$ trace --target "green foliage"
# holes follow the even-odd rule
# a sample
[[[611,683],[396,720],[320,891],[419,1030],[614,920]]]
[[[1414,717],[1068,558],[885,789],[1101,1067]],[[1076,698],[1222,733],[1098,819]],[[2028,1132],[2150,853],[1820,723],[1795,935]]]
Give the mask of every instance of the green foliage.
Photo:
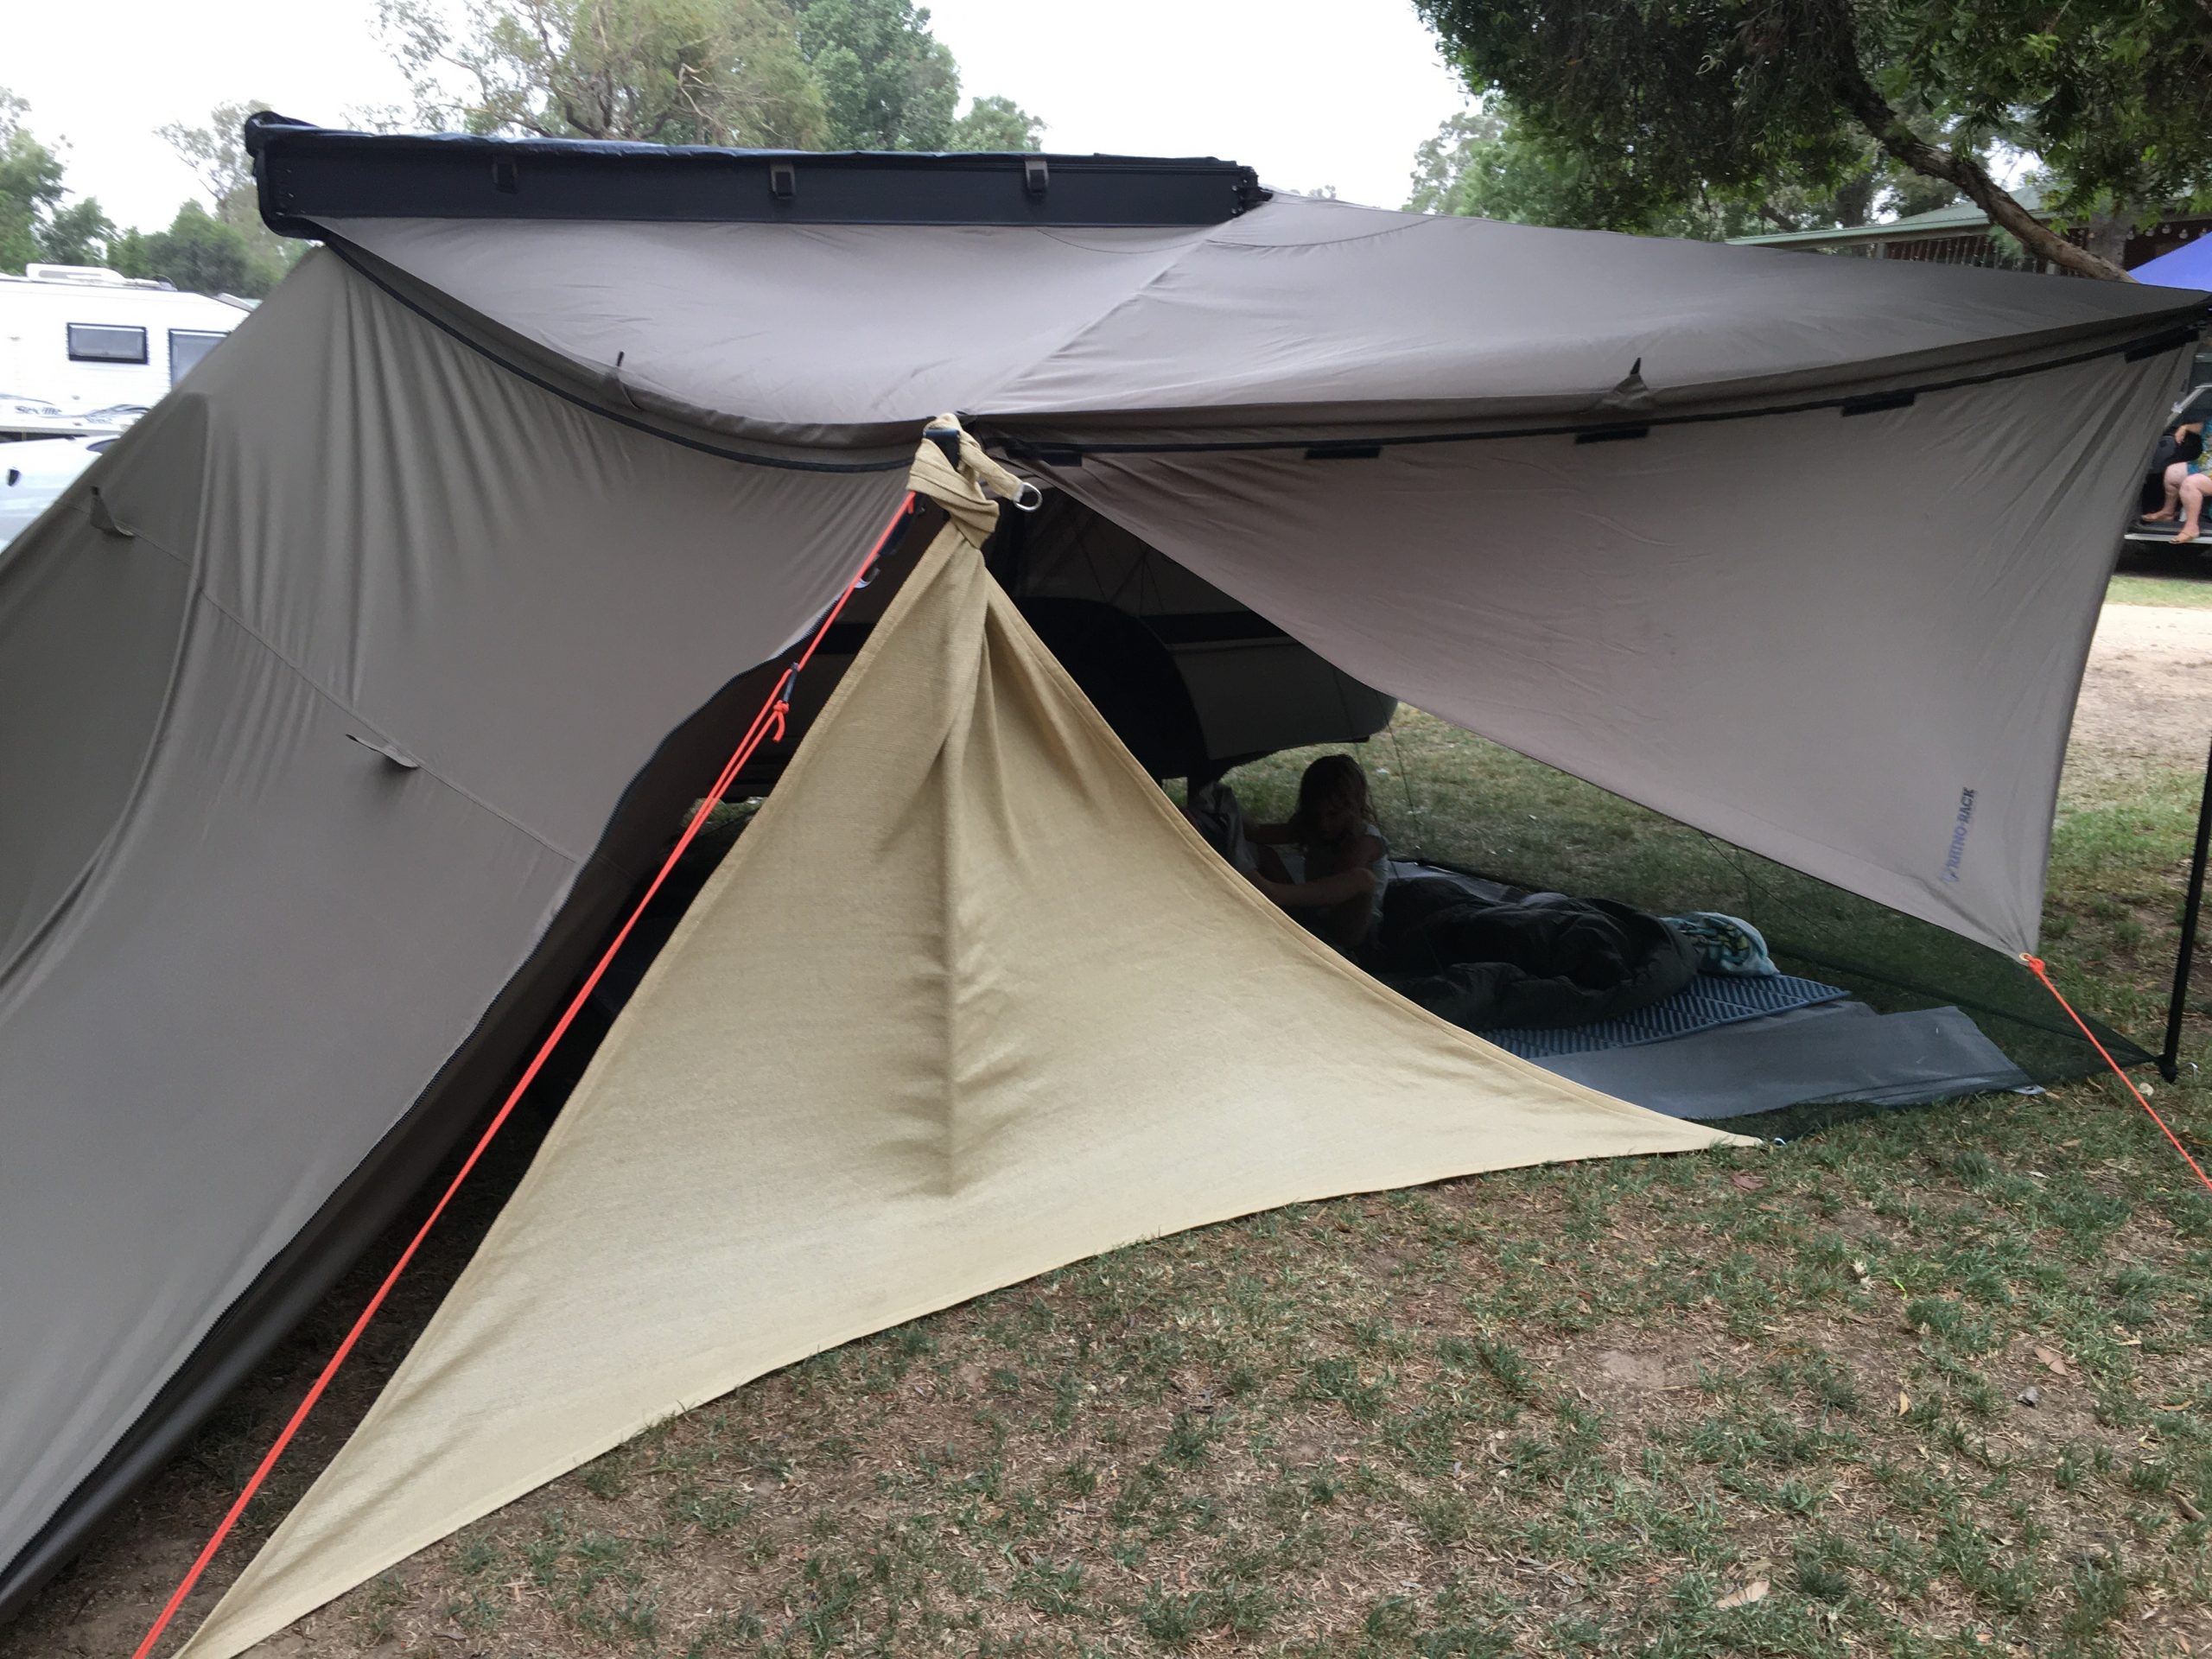
[[[941,149],[949,147],[959,94],[958,70],[950,52],[928,31],[929,14],[906,0],[803,0],[797,10],[798,47],[821,86],[827,120],[823,147],[835,149]]]
[[[239,232],[253,260],[277,276],[289,270],[304,251],[302,242],[271,232],[261,219],[251,162],[242,143],[244,124],[249,115],[270,106],[263,99],[216,104],[205,124],[168,124],[156,130],[200,180],[217,219]]]
[[[260,99],[214,105],[207,123],[197,127],[172,122],[156,130],[200,179],[210,200],[218,206],[253,191],[252,165],[242,143],[242,130],[248,116],[270,106]]]
[[[1636,7],[1585,6],[1573,0],[1421,0],[1420,8],[1473,86],[1502,90],[1531,138],[1592,162],[1592,199],[1607,223],[1633,223],[1681,207],[1707,192],[1745,193],[1779,181],[1820,187],[1839,181],[1860,153],[1831,91],[1796,58],[1833,48],[1815,39],[1809,13],[1826,7],[1796,3],[1757,10],[1742,1],[1669,0]]]
[[[282,272],[257,257],[240,232],[213,216],[195,200],[183,203],[168,230],[149,233],[133,230],[116,238],[108,247],[109,264],[127,276],[162,279],[181,289],[212,295],[226,294],[257,298],[268,292]]]
[[[62,162],[55,152],[39,142],[22,124],[29,108],[19,97],[0,88],[0,270],[20,272],[27,263],[48,257],[42,236],[64,194]]]
[[[1995,183],[1979,155],[1992,142],[2035,155],[2047,166],[2062,213],[2138,214],[2212,188],[2202,138],[2212,108],[2212,38],[2202,7],[2145,7],[2135,0],[2086,0],[2061,9],[2013,0],[1993,6],[1956,0],[1662,0],[1630,6],[1566,0],[1416,0],[1473,89],[1508,97],[1530,142],[1587,163],[1586,205],[1596,223],[1640,226],[1707,200],[1758,200],[1778,186],[1826,196],[1865,171],[1870,143],[1887,161],[1971,195],[2038,255],[2095,275],[2116,275],[2114,267],[2069,248]]]
[[[1875,11],[1862,48],[1884,86],[1916,85],[1934,106],[1954,111],[1967,124],[2038,156],[2050,170],[2044,181],[2057,211],[2071,219],[2112,205],[2153,211],[2179,200],[2202,200],[2212,181],[2203,141],[2212,113],[2212,19],[2201,5],[2148,6],[2132,0],[2078,0],[2057,8],[2019,0],[1892,0]]]
[[[28,131],[24,101],[0,88],[0,270],[19,271],[31,260],[67,264],[106,264],[127,276],[167,280],[181,289],[256,297],[265,294],[296,256],[299,246],[274,237],[261,226],[238,130],[252,105],[218,105],[207,128],[163,127],[162,133],[200,175],[218,207],[213,215],[198,202],[186,202],[166,231],[119,232],[93,197],[62,206],[66,192],[62,159]]]
[[[1826,189],[1788,182],[1729,191],[1700,180],[1690,181],[1691,194],[1678,200],[1657,194],[1621,190],[1616,172],[1516,115],[1510,101],[1493,95],[1447,120],[1418,150],[1408,209],[1532,224],[1716,239],[1774,230],[1789,231],[1865,224],[1879,210],[1913,213],[1947,204],[1958,195],[1955,187],[1918,177],[1880,156],[1870,140],[1860,144],[1856,160]]]
[[[103,263],[118,231],[94,198],[86,197],[53,213],[40,234],[41,257],[48,262],[67,264],[98,264]]]
[[[378,32],[409,79],[423,125],[465,130],[651,142],[804,147],[818,141],[825,121],[820,89],[799,55],[789,10],[781,0],[507,0],[479,8],[457,8],[448,0],[380,0]]]
[[[452,0],[379,0],[379,33],[410,80],[420,125],[475,132],[794,149],[1034,149],[1039,122],[1004,98],[983,99],[959,115],[959,73],[950,50],[930,33],[928,11],[899,0],[501,0],[477,8]],[[179,130],[167,134],[190,156],[200,134]]]
[[[953,125],[950,148],[959,150],[984,151],[1034,151],[1039,148],[1044,123],[1003,96],[975,98],[969,110]]]
[[[1510,118],[1501,100],[1453,115],[1418,150],[1412,187],[1406,206],[1409,210],[1576,228],[1607,228],[1611,219],[1600,196],[1595,170],[1570,149],[1547,143]]]

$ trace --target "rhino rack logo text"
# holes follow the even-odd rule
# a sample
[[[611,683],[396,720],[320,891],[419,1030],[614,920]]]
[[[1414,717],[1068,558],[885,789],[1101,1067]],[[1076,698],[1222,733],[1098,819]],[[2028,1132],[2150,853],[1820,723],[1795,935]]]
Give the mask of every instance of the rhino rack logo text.
[[[1957,882],[1974,809],[1976,791],[1974,788],[1965,788],[1961,791],[1942,880],[1948,884]]]

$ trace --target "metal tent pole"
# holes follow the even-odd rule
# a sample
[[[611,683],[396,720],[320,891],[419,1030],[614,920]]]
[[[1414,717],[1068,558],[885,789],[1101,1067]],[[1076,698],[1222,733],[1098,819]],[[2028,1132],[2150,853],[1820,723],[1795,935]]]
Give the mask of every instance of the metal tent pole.
[[[2161,1076],[2171,1084],[2177,1079],[2186,998],[2190,979],[2204,882],[2209,846],[2212,846],[2212,752],[2209,755],[2183,915],[2180,940],[2169,1008],[2165,1043],[2158,1064]]]

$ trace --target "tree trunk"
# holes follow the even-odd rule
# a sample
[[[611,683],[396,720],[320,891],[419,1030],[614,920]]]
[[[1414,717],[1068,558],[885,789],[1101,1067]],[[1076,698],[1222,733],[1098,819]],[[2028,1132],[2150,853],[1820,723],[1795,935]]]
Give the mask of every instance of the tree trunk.
[[[1933,143],[1916,133],[1869,82],[1853,57],[1836,64],[1839,95],[1852,114],[1888,153],[1913,170],[1954,185],[1986,212],[1992,222],[2016,237],[2029,252],[2047,262],[2081,275],[2123,282],[2134,280],[2113,260],[2075,245],[2031,213],[1996,182],[1977,160]]]
[[[2133,209],[2115,210],[2093,215],[2084,227],[2083,245],[2089,251],[2114,264],[2124,262],[2127,245],[2139,221],[2140,214]]]

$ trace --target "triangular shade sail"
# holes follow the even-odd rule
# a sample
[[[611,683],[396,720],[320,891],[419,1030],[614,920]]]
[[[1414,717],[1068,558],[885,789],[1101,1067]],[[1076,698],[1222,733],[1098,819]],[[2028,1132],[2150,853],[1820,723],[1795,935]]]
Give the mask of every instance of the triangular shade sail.
[[[1020,619],[956,526],[931,547],[770,800],[664,949],[481,1249],[365,1421],[184,1651],[194,1659],[226,1659],[405,1556],[674,1414],[816,1351],[1117,1245],[1281,1205],[1513,1166],[1704,1147],[1734,1139],[1592,1093],[1445,1025],[1361,974],[1236,877],[1185,825]]]

